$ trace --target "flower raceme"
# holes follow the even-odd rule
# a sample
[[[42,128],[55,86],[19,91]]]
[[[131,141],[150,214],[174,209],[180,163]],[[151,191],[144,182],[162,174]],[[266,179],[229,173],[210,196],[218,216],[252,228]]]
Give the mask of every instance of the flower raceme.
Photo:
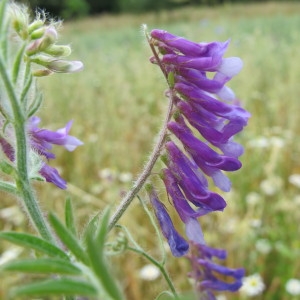
[[[54,131],[39,128],[38,125],[40,122],[40,118],[34,116],[27,120],[27,129],[29,140],[30,148],[42,158],[44,158],[47,160],[55,158],[55,155],[51,151],[53,144],[63,146],[69,151],[73,151],[78,146],[83,144],[80,140],[73,136],[68,135],[72,125],[72,121],[68,122],[65,127]],[[66,181],[61,177],[56,169],[50,166],[42,159],[41,165],[39,170],[39,174],[42,175],[47,182],[50,182],[62,189],[66,189]],[[12,134],[6,138],[0,136],[0,144],[3,151],[9,160],[13,162],[15,158],[15,151],[13,146],[13,142],[11,142]]]
[[[234,141],[234,136],[241,131],[247,124],[250,114],[240,106],[234,92],[226,85],[233,77],[239,73],[243,65],[242,61],[239,57],[222,58],[230,42],[196,43],[163,30],[153,29],[148,37],[154,56],[150,58],[151,62],[159,66],[167,79],[169,85],[169,89],[166,94],[174,104],[172,114],[167,124],[167,128],[170,134],[168,141],[164,144],[162,158],[166,167],[162,170],[160,175],[170,199],[185,227],[189,250],[187,256],[191,262],[192,270],[190,276],[195,279],[196,287],[202,299],[215,299],[213,291],[236,291],[241,287],[244,271],[240,269],[233,270],[215,263],[214,258],[225,259],[226,251],[208,247],[205,242],[201,227],[197,219],[213,211],[223,211],[226,206],[225,200],[217,193],[209,190],[208,180],[211,178],[216,186],[223,191],[228,192],[232,184],[223,171],[235,171],[241,168],[241,163],[238,158],[243,154],[243,147]],[[173,249],[179,249],[183,243],[182,238],[175,229],[166,209],[158,199],[157,195],[152,191],[150,199],[159,223],[173,253],[184,255],[187,250],[177,252]],[[220,275],[234,278],[229,282],[224,282],[219,279]],[[212,76],[207,73],[214,72]]]

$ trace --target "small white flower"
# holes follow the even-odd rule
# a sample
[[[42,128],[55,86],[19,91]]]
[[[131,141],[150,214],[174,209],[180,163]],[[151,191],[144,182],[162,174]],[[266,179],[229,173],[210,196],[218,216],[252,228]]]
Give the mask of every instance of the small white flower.
[[[262,222],[261,219],[259,219],[255,218],[257,219],[252,219],[249,221],[249,225],[253,228],[260,228],[262,226]]]
[[[272,250],[272,246],[268,240],[266,239],[259,239],[258,241],[257,239],[255,246],[257,251],[263,254],[268,254]]]
[[[132,181],[132,177],[133,177],[131,173],[127,172],[124,172],[119,175],[119,180],[123,183],[131,182]]]
[[[290,175],[288,179],[290,183],[299,188],[300,188],[300,174],[292,174],[294,175]]]
[[[300,295],[300,280],[298,279],[297,279],[291,278],[293,279],[289,279],[286,283],[285,288],[288,293],[294,296]]]
[[[251,139],[249,143],[248,143],[250,147],[255,148],[266,148],[270,146],[270,142],[268,138],[262,136],[252,140]]]
[[[216,300],[227,300],[226,296],[221,294],[221,295],[216,296]]]
[[[149,265],[145,265],[141,270],[140,268],[139,274],[140,278],[148,281],[152,281],[156,279],[160,276],[160,272],[158,268],[155,266],[151,264],[147,264]]]
[[[245,199],[248,205],[254,206],[260,202],[262,198],[260,194],[256,192],[250,192],[246,197],[246,199]]]
[[[262,181],[260,185],[260,187],[262,191],[265,195],[271,196],[276,194],[280,189],[281,188],[283,183],[281,178],[277,176],[272,176],[274,177],[271,177]]]
[[[258,274],[253,274],[253,275],[246,277],[243,278],[243,283],[241,288],[240,291],[247,296],[252,297],[256,296],[261,294],[265,288],[265,285],[263,281],[261,276]]]

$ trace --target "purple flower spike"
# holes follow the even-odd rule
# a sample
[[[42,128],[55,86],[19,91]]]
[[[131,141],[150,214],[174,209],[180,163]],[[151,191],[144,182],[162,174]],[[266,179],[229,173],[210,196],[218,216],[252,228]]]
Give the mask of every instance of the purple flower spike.
[[[171,250],[172,254],[177,257],[182,256],[187,253],[188,249],[189,249],[189,245],[184,239],[176,230],[170,217],[164,205],[160,202],[156,193],[152,187],[148,187],[148,192],[151,203],[154,209],[155,214],[161,228],[162,232],[164,236],[167,240]]]

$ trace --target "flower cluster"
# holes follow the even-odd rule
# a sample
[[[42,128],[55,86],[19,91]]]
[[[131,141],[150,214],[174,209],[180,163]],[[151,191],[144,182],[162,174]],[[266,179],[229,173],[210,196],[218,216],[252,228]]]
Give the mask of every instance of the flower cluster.
[[[154,56],[150,58],[151,62],[159,66],[167,79],[170,88],[166,93],[173,103],[174,107],[171,120],[166,124],[170,134],[169,140],[165,144],[162,159],[166,166],[161,172],[161,177],[164,183],[168,194],[179,216],[185,225],[188,242],[178,234],[165,208],[153,190],[149,193],[152,205],[164,235],[168,240],[172,253],[177,256],[187,255],[191,262],[193,269],[190,275],[194,278],[202,299],[215,299],[212,291],[235,291],[240,288],[244,273],[243,269],[233,270],[213,262],[213,257],[225,260],[226,254],[225,250],[214,249],[206,246],[200,225],[197,218],[214,211],[222,211],[226,206],[224,199],[217,193],[210,191],[208,181],[209,177],[221,191],[229,192],[232,183],[222,171],[235,171],[241,168],[241,163],[238,158],[243,152],[243,147],[232,139],[246,125],[250,114],[240,106],[233,91],[225,85],[232,77],[239,73],[242,67],[242,61],[239,57],[222,58],[230,42],[195,43],[171,34],[166,31],[156,29],[151,31],[149,41],[154,51]],[[229,283],[220,280],[219,275],[232,277],[234,281]],[[214,72],[214,76],[209,76],[207,72]]]
[[[66,182],[59,174],[57,170],[46,163],[47,160],[56,158],[55,156],[50,150],[52,149],[52,145],[60,145],[65,147],[68,151],[72,151],[78,146],[83,144],[80,140],[73,136],[68,135],[72,125],[72,121],[68,122],[65,127],[62,128],[55,131],[51,131],[46,129],[42,129],[38,127],[39,121],[40,123],[40,118],[33,116],[28,120],[27,125],[27,129],[29,142],[31,150],[38,154],[41,159],[39,166],[39,174],[48,182],[50,182],[62,189],[66,189]],[[7,137],[3,136],[0,136],[0,144],[3,151],[9,161],[14,162],[15,158],[15,153],[13,139],[12,135],[12,131],[6,130],[8,132]],[[43,157],[46,161],[42,160]]]
[[[62,73],[70,73],[80,71],[83,69],[83,65],[81,61],[69,61],[64,59],[71,54],[71,49],[69,45],[61,45],[57,44],[58,38],[58,34],[57,30],[61,23],[51,20],[48,23],[45,12],[40,12],[34,21],[30,22],[26,8],[18,5],[12,5],[10,6],[12,17],[12,22],[14,30],[21,39],[27,43],[25,51],[25,60],[43,67],[42,69],[37,69],[33,71],[33,76],[46,76],[52,74],[53,72]]]

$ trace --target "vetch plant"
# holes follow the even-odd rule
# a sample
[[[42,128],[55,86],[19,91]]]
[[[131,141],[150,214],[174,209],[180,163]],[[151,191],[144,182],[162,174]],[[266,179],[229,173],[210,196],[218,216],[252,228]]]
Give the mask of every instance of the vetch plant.
[[[211,190],[212,183],[221,191],[228,192],[232,184],[223,171],[234,172],[242,167],[239,158],[244,148],[233,139],[246,126],[250,114],[242,108],[233,91],[226,84],[242,69],[242,60],[237,57],[224,58],[229,42],[196,43],[157,28],[149,33],[144,25],[145,35],[153,55],[150,62],[159,67],[165,78],[168,87],[165,93],[168,103],[168,109],[155,146],[144,169],[115,211],[109,207],[92,218],[84,230],[80,230],[75,220],[71,199],[66,199],[64,223],[54,213],[42,211],[32,183],[36,180],[49,182],[62,189],[67,189],[67,183],[55,168],[49,165],[49,161],[56,158],[52,150],[53,145],[63,146],[69,152],[84,144],[70,133],[72,120],[55,132],[38,126],[41,121],[37,114],[43,98],[36,83],[37,77],[48,76],[54,73],[71,73],[84,69],[81,61],[70,61],[65,58],[71,54],[71,47],[57,43],[60,22],[47,19],[45,13],[39,12],[34,20],[30,19],[27,7],[3,0],[0,4],[0,66],[1,82],[0,122],[1,126],[0,147],[2,155],[0,167],[3,177],[0,183],[0,189],[17,197],[37,235],[17,232],[0,232],[0,238],[29,249],[36,253],[35,257],[15,259],[0,266],[0,272],[17,272],[45,274],[44,278],[13,287],[9,291],[9,298],[59,295],[64,299],[82,299],[77,297],[85,297],[89,299],[124,299],[125,297],[108,264],[109,256],[131,251],[141,255],[159,271],[169,287],[169,291],[163,291],[159,297],[165,294],[174,299],[181,299],[166,269],[166,255],[161,236],[166,239],[173,255],[177,257],[186,257],[192,268],[187,276],[193,279],[196,299],[216,299],[216,293],[225,291],[236,292],[242,285],[244,269],[233,269],[217,262],[226,260],[227,250],[212,247],[206,244],[199,220],[212,212],[225,210],[226,202],[216,189]],[[117,223],[135,198],[139,200],[160,238],[162,257],[159,261],[140,246],[126,227]],[[165,204],[159,196],[158,188],[149,178],[155,173],[163,183],[170,201],[185,228],[185,234],[179,233],[178,225],[174,223]],[[158,160],[164,163],[163,169],[154,172]],[[116,239],[107,239],[112,230],[118,233]],[[143,189],[148,196],[150,209],[147,200],[140,197]]]

